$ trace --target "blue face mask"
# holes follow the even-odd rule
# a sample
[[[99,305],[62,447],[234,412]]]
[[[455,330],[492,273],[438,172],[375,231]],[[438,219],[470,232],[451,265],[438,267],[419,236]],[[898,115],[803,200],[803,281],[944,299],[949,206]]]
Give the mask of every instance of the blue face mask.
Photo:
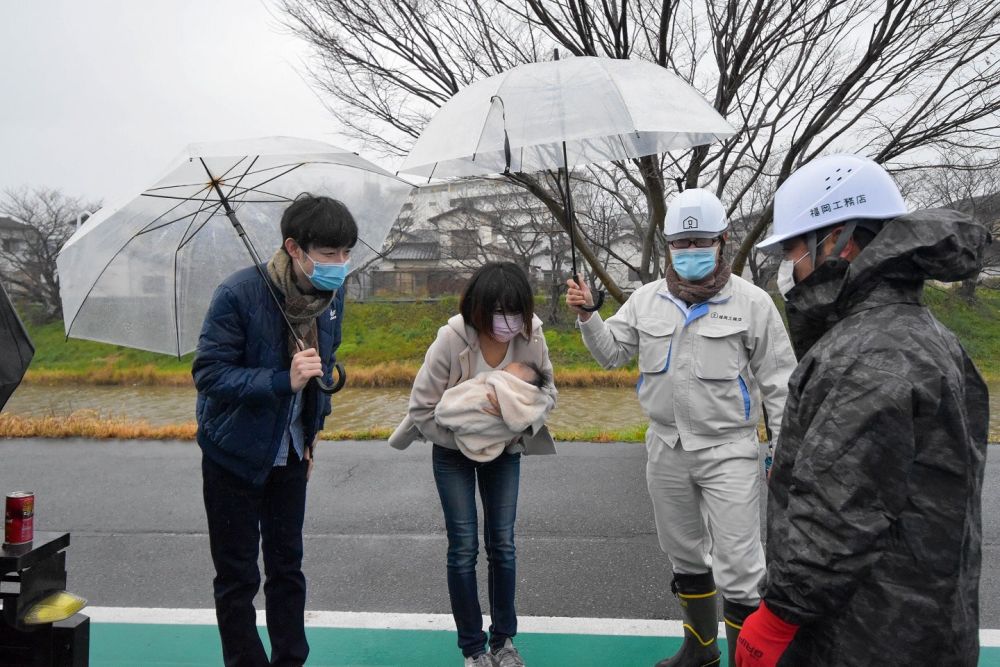
[[[341,287],[350,269],[350,262],[338,263],[320,263],[309,257],[313,264],[313,273],[310,275],[300,263],[299,265],[310,281],[315,288],[321,291],[336,291]]]
[[[716,266],[717,256],[716,247],[705,248],[670,249],[674,269],[680,278],[691,281],[701,280],[713,272]]]

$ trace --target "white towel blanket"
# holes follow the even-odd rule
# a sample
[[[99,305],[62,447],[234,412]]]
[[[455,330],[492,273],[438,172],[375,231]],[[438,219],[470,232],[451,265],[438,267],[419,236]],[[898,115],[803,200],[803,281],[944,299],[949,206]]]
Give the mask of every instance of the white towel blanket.
[[[529,430],[533,433],[542,427],[549,412],[554,405],[554,399],[549,392],[524,381],[505,371],[499,370],[481,374],[444,391],[435,410],[435,419],[438,424],[453,431],[460,451],[473,461],[486,462],[495,459],[515,437]],[[483,411],[491,407],[488,397],[490,393],[495,395],[500,406],[500,418]]]

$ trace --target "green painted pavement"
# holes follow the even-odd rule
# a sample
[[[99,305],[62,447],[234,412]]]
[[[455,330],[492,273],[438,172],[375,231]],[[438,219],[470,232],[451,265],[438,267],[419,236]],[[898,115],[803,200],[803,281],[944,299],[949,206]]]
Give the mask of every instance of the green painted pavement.
[[[335,666],[394,667],[402,665],[417,665],[421,667],[457,667],[462,663],[453,632],[441,631],[349,629],[307,627],[311,649],[309,666]],[[96,667],[218,666],[222,664],[219,638],[216,626],[96,623],[91,628],[91,666]],[[534,667],[559,667],[565,665],[604,667],[648,666],[676,651],[681,639],[628,636],[524,633],[518,635],[517,644],[528,664]],[[981,651],[980,667],[1000,667],[1000,647],[985,647]]]

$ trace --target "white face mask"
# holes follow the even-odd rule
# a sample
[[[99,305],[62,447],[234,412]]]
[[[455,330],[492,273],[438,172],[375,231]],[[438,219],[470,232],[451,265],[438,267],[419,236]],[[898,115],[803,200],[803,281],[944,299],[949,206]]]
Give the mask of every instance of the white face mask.
[[[787,301],[787,294],[795,287],[796,283],[794,276],[794,266],[810,255],[808,250],[801,256],[795,260],[782,259],[780,263],[777,274],[777,286],[783,299]],[[832,234],[832,231],[817,242],[817,248],[821,247]]]
[[[810,255],[807,250],[799,259],[793,260],[784,259],[780,262],[777,274],[777,287],[783,299],[787,300],[787,294],[795,287],[796,283],[794,276],[794,269],[795,265]]]
[[[780,262],[777,274],[777,287],[783,299],[787,300],[787,294],[795,287],[794,270],[795,263],[793,261],[784,259]]]

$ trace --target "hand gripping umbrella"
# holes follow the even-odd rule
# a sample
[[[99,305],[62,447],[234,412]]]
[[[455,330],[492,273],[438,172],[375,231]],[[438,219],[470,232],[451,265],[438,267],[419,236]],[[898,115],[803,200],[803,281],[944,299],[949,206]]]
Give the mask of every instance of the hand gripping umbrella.
[[[576,226],[570,189],[570,169],[579,165],[639,157],[711,143],[736,133],[733,127],[690,85],[656,64],[640,61],[587,57],[558,60],[523,65],[472,84],[455,94],[431,119],[399,170],[430,179],[558,169],[565,214],[565,228],[570,231],[573,277],[579,282],[576,264]],[[599,292],[597,304],[590,311],[599,308],[604,294]]]
[[[248,254],[280,308],[280,301],[263,269],[256,247],[277,248],[282,244],[279,223],[283,210],[302,192],[329,195],[343,202],[351,211],[359,226],[359,243],[352,256],[356,267],[377,254],[413,186],[351,152],[321,142],[285,137],[272,137],[239,141],[190,145],[166,176],[149,189],[120,206],[101,209],[70,238],[57,258],[67,337],[82,338],[180,356],[196,348],[201,325],[216,286],[229,274],[247,265]],[[343,368],[338,366],[339,386],[343,385]],[[321,382],[327,392],[335,389]]]
[[[0,284],[0,409],[2,409],[21,381],[34,353],[34,347],[4,288]]]

